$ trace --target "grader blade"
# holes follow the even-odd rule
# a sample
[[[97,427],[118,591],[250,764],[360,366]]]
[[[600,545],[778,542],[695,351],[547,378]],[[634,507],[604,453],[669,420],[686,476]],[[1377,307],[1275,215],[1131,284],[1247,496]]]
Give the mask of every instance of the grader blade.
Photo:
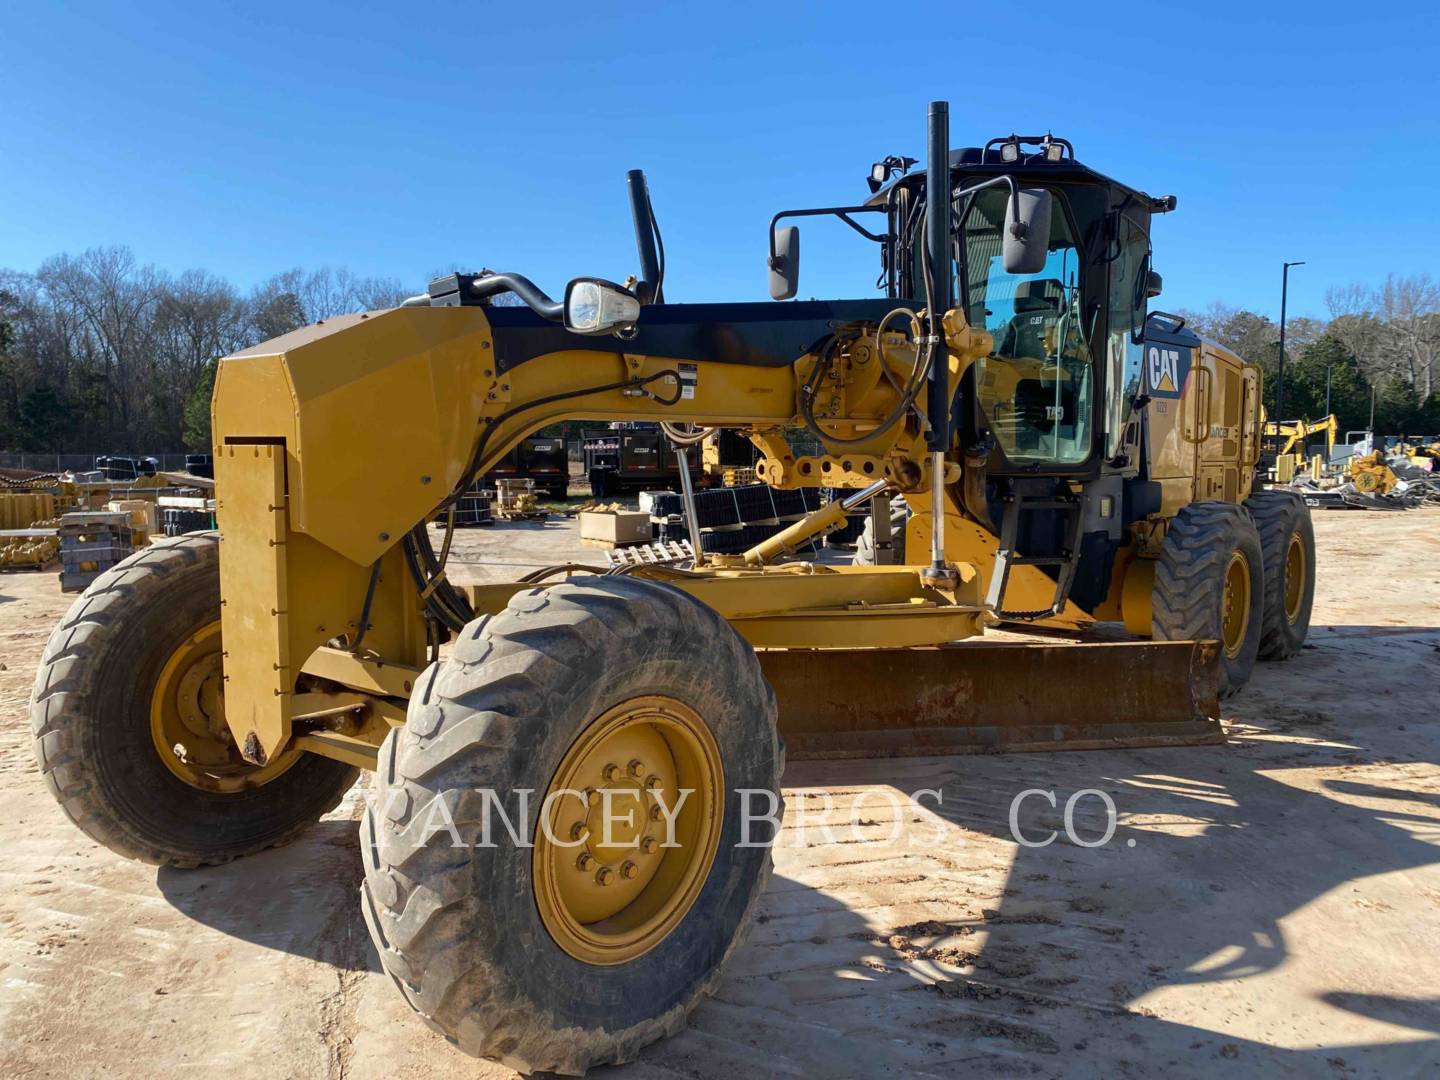
[[[757,655],[777,697],[779,724],[790,759],[854,758],[1210,744],[1224,742],[1217,701],[1218,647],[1212,642],[1132,642],[1089,644],[976,642],[946,647],[886,650],[765,650]]]

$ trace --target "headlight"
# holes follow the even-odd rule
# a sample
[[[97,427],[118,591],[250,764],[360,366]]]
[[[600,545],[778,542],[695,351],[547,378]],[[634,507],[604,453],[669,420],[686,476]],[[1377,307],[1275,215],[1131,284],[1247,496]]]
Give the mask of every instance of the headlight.
[[[622,286],[601,279],[581,278],[571,281],[567,286],[565,300],[565,326],[573,332],[584,334],[602,334],[633,325],[640,316],[640,301]]]

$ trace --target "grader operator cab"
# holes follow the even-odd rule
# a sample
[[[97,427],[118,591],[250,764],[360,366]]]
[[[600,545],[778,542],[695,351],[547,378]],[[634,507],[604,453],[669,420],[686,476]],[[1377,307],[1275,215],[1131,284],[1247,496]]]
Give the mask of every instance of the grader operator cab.
[[[90,837],[131,858],[177,867],[220,863],[289,840],[335,805],[364,767],[376,775],[361,829],[364,913],[385,970],[425,1020],[465,1050],[525,1069],[581,1073],[677,1030],[738,945],[769,871],[784,754],[834,756],[1220,741],[1215,696],[1242,685],[1257,655],[1283,659],[1304,641],[1314,580],[1313,542],[1305,506],[1284,492],[1251,492],[1259,436],[1258,371],[1146,305],[1160,287],[1150,265],[1150,217],[1174,207],[1080,166],[1064,139],[1011,137],[952,154],[945,103],[931,105],[927,169],[897,157],[878,164],[863,204],[783,213],[771,223],[769,267],[774,295],[793,298],[800,284],[798,216],[836,215],[879,246],[883,298],[723,305],[668,303],[659,237],[642,175],[629,177],[642,272],[627,285],[578,277],[557,302],[521,274],[450,275],[398,309],[332,318],[225,358],[212,402],[219,531],[159,541],[97,579],[52,634],[36,680],[31,717],[41,769],[66,812]],[[681,448],[722,427],[742,431],[761,452],[755,471],[772,486],[858,488],[742,555],[611,571],[564,565],[506,584],[460,587],[446,576],[451,507],[503,455],[543,424],[578,418],[658,421]],[[888,565],[833,566],[784,559],[866,500],[903,495],[908,514]],[[1147,642],[966,644],[996,622],[1075,628],[1120,619]],[[796,454],[785,434],[805,426],[822,450]]]

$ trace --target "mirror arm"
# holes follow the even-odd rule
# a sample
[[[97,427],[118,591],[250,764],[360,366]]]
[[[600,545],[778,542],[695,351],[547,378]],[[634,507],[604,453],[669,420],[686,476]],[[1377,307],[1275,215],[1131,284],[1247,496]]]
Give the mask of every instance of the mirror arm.
[[[1012,218],[1019,219],[1019,189],[1013,176],[1007,174],[986,180],[955,192],[953,198],[959,198],[967,195],[971,196],[986,188],[1003,185],[1008,186],[1010,197]],[[1016,239],[1022,239],[1024,235],[1024,225],[1016,219],[1013,227],[1020,232],[1012,232]]]
[[[883,205],[861,205],[787,210],[776,213],[771,219],[769,227],[769,255],[772,262],[776,257],[776,225],[784,218],[793,217],[836,216],[869,240],[884,243],[887,236],[871,233],[846,215],[859,212],[888,213],[888,207]]]

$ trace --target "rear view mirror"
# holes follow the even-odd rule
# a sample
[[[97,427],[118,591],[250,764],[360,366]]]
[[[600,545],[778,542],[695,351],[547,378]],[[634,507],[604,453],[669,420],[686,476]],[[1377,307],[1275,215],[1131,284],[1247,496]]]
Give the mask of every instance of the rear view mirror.
[[[1163,281],[1160,274],[1152,270],[1147,270],[1144,281],[1145,295],[1147,299],[1157,297],[1161,295],[1163,290]]]
[[[1025,275],[1039,273],[1044,269],[1048,254],[1052,203],[1051,193],[1046,189],[1018,189],[1015,198],[1007,200],[1003,242],[1003,265],[1007,274]]]
[[[769,289],[773,300],[790,300],[797,294],[800,250],[799,231],[798,226],[787,226],[773,232],[773,252],[769,260]]]

